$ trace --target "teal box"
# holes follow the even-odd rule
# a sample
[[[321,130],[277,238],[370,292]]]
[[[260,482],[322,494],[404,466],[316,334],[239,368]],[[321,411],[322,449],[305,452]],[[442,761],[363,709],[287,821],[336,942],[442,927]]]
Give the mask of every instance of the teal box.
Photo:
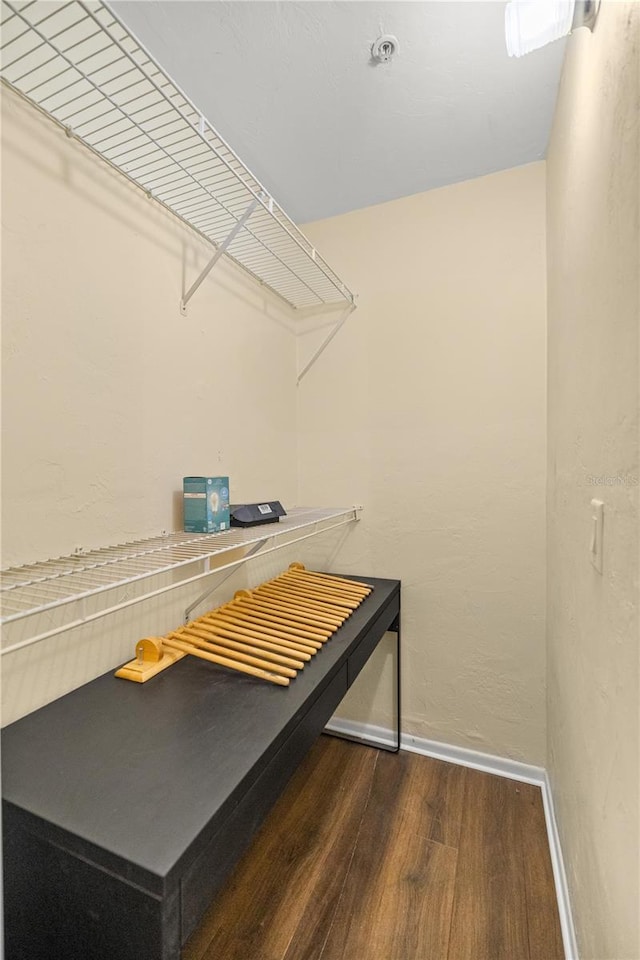
[[[229,477],[183,477],[183,484],[184,531],[191,533],[212,533],[228,530],[230,526],[229,497]]]

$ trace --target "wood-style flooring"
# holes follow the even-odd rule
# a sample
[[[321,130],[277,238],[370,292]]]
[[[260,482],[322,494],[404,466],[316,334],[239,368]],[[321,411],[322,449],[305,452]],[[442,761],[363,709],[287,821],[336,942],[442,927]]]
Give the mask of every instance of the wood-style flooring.
[[[560,960],[564,959],[540,788],[409,753],[394,755],[322,735],[305,760],[183,951],[183,960]]]

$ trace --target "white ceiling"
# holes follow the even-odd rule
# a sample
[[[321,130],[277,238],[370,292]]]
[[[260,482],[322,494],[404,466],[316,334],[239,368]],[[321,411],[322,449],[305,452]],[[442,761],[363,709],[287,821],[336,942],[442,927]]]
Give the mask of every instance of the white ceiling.
[[[112,3],[113,8],[296,222],[304,223],[540,159],[545,155],[565,45],[560,41],[519,60],[507,57],[504,39],[504,0],[386,0],[284,0],[124,0]],[[397,35],[401,50],[389,64],[372,63],[370,45],[383,32]]]

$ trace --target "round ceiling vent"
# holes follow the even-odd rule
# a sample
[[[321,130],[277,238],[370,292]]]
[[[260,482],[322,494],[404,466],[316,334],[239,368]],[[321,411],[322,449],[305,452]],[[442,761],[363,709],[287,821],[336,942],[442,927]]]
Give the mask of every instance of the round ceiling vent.
[[[371,54],[373,59],[379,62],[387,62],[391,60],[394,55],[398,52],[399,45],[396,37],[392,35],[382,35],[375,40],[371,48]]]

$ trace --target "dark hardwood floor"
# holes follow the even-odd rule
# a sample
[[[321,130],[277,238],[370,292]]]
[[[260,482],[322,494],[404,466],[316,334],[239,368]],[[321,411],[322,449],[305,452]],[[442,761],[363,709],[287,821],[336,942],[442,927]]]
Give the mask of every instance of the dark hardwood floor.
[[[396,755],[322,736],[304,761],[225,887],[184,949],[183,960],[563,960],[563,952],[540,789],[410,753]]]

